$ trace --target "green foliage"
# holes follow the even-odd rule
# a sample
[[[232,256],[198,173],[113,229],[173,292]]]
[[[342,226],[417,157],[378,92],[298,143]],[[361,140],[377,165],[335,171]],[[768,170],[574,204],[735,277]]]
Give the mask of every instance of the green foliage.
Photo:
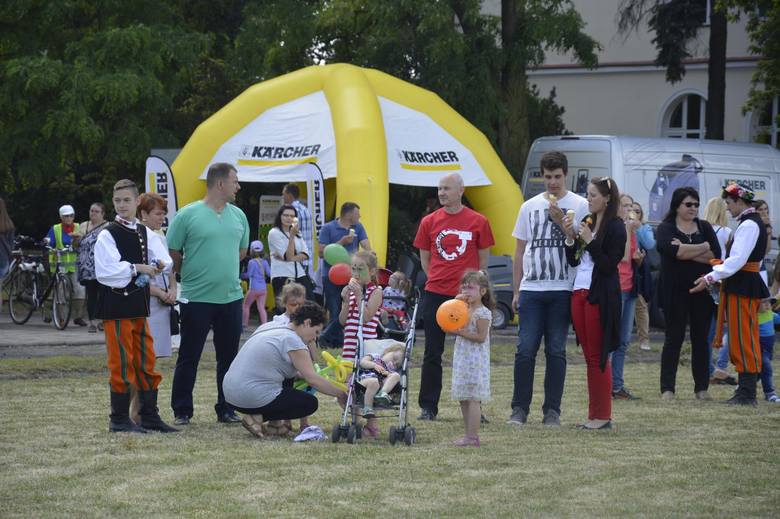
[[[39,0],[7,0],[0,7],[0,186],[19,228],[41,235],[56,217],[56,208],[63,203],[75,204],[79,219],[84,218],[90,202],[105,201],[112,182],[125,176],[141,182],[144,161],[151,147],[180,147],[198,125],[250,85],[315,63],[347,62],[378,69],[434,91],[480,129],[501,152],[500,135],[511,136],[510,148],[526,150],[529,135],[564,131],[554,96],[536,99],[538,91],[527,88],[524,69],[542,62],[545,49],[570,50],[585,64],[594,65],[596,43],[582,32],[583,23],[570,0],[532,0],[512,2],[517,26],[511,45],[504,43],[500,17],[482,14],[480,0],[397,0],[389,3],[375,0],[225,0],[217,2],[206,0],[73,0],[58,2]],[[518,97],[533,99],[520,119],[508,117],[507,99],[517,98],[502,74],[509,63],[513,71],[520,71]],[[501,134],[501,129],[518,124],[525,131]]]

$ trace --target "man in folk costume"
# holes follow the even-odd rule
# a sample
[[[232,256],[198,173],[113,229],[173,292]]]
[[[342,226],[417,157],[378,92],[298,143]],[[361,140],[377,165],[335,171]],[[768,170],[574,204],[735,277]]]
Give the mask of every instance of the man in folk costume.
[[[158,236],[139,223],[135,218],[139,194],[135,183],[129,180],[120,180],[114,185],[113,202],[117,215],[115,221],[99,233],[94,250],[96,278],[100,282],[96,314],[104,323],[111,395],[110,432],[132,432],[145,433],[149,430],[164,432],[177,432],[160,419],[157,404],[157,389],[162,377],[155,369],[155,354],[148,324],[150,292],[146,276],[153,277],[161,272],[165,265],[172,261],[166,248]],[[131,386],[137,389],[141,403],[139,424],[134,423],[129,416]]]
[[[727,257],[722,263],[714,266],[712,271],[697,280],[691,293],[701,291],[715,283],[721,283],[716,331],[713,347],[721,347],[724,321],[728,324],[730,356],[731,362],[736,366],[739,377],[738,386],[732,398],[726,402],[733,405],[757,405],[756,398],[757,381],[762,368],[762,360],[758,326],[758,309],[761,300],[770,296],[768,290],[759,273],[761,263],[765,255],[767,246],[767,233],[764,223],[753,207],[754,192],[742,184],[731,183],[723,187],[722,196],[731,215],[737,219],[739,224],[727,246]]]

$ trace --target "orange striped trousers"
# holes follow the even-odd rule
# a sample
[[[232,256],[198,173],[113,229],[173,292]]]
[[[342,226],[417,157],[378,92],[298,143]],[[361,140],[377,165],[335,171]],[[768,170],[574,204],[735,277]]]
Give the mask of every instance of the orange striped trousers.
[[[728,327],[730,360],[735,365],[737,373],[760,373],[762,369],[762,357],[759,339],[758,322],[758,310],[760,303],[760,299],[742,296],[730,293],[722,294],[720,305],[725,305],[724,311]]]
[[[159,372],[155,371],[155,364],[156,360],[153,345],[153,339],[150,333],[146,318],[105,320],[104,325],[107,353],[107,361],[111,391],[119,393],[127,393],[132,385],[141,391],[156,390],[162,378]]]

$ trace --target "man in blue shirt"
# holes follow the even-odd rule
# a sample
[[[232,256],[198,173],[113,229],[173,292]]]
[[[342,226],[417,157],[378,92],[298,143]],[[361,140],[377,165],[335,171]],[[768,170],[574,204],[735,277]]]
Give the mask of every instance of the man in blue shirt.
[[[325,224],[321,229],[318,237],[320,257],[324,258],[324,250],[327,245],[337,243],[345,247],[350,255],[355,253],[361,247],[369,252],[371,249],[367,234],[364,227],[359,223],[360,217],[360,209],[358,205],[352,202],[346,202],[341,207],[339,217]],[[342,287],[335,285],[329,280],[328,275],[331,265],[323,259],[322,279],[325,304],[329,312],[329,322],[320,337],[320,342],[330,346],[340,346],[343,342],[343,328],[339,322],[338,318],[341,305],[341,293]]]

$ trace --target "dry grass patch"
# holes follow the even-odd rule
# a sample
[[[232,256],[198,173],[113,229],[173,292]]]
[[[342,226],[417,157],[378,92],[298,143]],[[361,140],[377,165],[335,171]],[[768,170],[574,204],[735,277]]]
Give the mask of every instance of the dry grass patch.
[[[780,504],[774,479],[780,458],[774,447],[780,409],[763,402],[757,409],[734,409],[720,404],[695,402],[689,368],[680,368],[677,401],[663,405],[658,396],[658,364],[628,363],[625,381],[643,400],[614,403],[615,430],[604,432],[575,431],[572,425],[585,418],[586,392],[583,364],[570,364],[563,404],[562,429],[541,427],[543,365],[537,369],[535,398],[528,426],[519,429],[505,425],[512,391],[512,341],[496,345],[492,375],[494,399],[483,407],[491,423],[483,428],[481,449],[460,449],[449,446],[462,430],[457,404],[450,400],[446,379],[439,421],[417,423],[418,445],[392,447],[385,441],[368,441],[356,446],[326,443],[308,444],[254,440],[242,427],[217,424],[212,408],[215,391],[213,355],[205,358],[196,387],[196,417],[180,435],[123,435],[107,433],[108,388],[100,357],[79,357],[81,363],[69,358],[49,358],[0,366],[0,421],[0,468],[0,497],[3,517],[348,517],[386,515],[408,517],[607,516],[775,517]],[[338,420],[338,409],[331,399],[322,397],[320,409],[312,421],[327,431]],[[160,362],[164,378],[160,399],[163,417],[170,419],[169,399],[173,360]],[[731,389],[720,385],[711,389],[715,399],[725,399]],[[420,374],[416,369],[411,377],[416,390]],[[73,370],[55,378],[54,374],[69,367]]]

